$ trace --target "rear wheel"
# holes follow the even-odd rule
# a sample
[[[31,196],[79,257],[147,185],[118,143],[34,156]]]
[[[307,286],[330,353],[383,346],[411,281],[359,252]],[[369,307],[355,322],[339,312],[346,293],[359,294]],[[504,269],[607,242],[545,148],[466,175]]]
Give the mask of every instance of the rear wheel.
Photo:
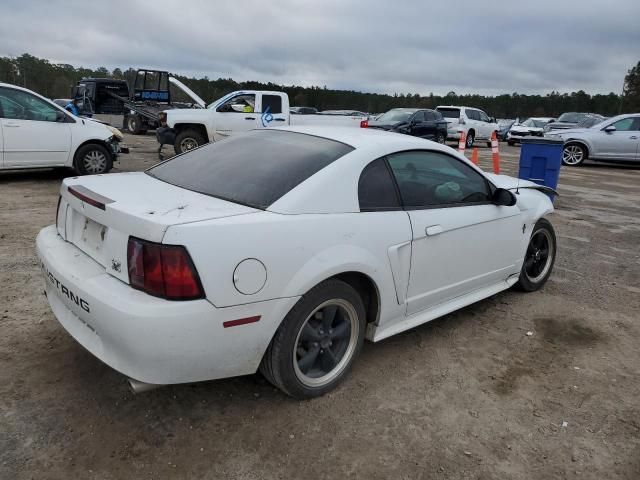
[[[81,175],[90,175],[107,173],[112,169],[112,157],[109,151],[103,145],[97,144],[88,144],[79,148],[75,155],[74,166],[76,171]]]
[[[203,135],[199,132],[193,129],[188,129],[180,131],[176,136],[174,147],[176,154],[181,154],[199,147],[207,142]]]
[[[332,278],[320,284],[303,296],[285,318],[273,338],[263,358],[260,369],[263,374],[272,384],[291,396],[301,399],[320,396],[336,387],[345,377],[362,347],[366,325],[365,310],[362,300],[355,289],[346,283]]]
[[[127,117],[126,124],[127,130],[131,133],[137,135],[142,133],[142,122],[138,115],[130,115]]]
[[[445,135],[442,133],[438,133],[436,136],[436,142],[440,144],[445,144],[446,139],[446,135]]]
[[[562,164],[569,166],[578,166],[582,164],[587,157],[587,153],[585,148],[581,145],[575,143],[566,145],[563,149],[562,158]]]
[[[555,260],[557,248],[555,232],[550,222],[545,219],[540,219],[535,225],[527,247],[524,261],[516,287],[523,291],[530,292],[535,291],[542,287],[546,282],[551,274]]]

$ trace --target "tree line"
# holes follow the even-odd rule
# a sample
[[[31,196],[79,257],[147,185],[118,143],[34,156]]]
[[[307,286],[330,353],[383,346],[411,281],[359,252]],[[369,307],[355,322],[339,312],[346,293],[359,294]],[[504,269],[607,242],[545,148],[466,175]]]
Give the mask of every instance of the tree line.
[[[376,113],[399,107],[433,108],[443,104],[466,105],[477,107],[498,118],[510,118],[534,116],[557,116],[566,111],[593,112],[607,116],[640,111],[640,62],[627,73],[623,94],[597,94],[591,95],[581,90],[569,93],[551,92],[545,95],[507,94],[492,96],[473,94],[459,95],[452,91],[443,96],[431,94],[424,96],[408,93],[384,94],[330,89],[326,87],[307,87],[250,81],[238,82],[232,79],[191,78],[176,74],[171,74],[187,85],[208,103],[234,90],[249,89],[285,91],[289,96],[291,105],[316,107],[320,110],[335,109],[350,109]],[[26,87],[50,98],[68,98],[74,85],[83,78],[92,77],[126,79],[132,86],[136,70],[131,68],[124,70],[117,68],[111,71],[103,67],[93,69],[63,64],[56,64],[25,53],[18,57],[0,57],[0,81]],[[186,97],[177,99],[187,101]]]

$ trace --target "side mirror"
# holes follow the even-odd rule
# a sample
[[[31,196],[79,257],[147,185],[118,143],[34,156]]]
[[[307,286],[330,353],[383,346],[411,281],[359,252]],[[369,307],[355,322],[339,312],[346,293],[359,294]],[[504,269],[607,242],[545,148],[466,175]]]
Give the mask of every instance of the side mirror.
[[[605,126],[604,131],[607,133],[611,133],[615,131],[616,131],[616,127],[612,125],[610,125],[606,127]]]
[[[490,117],[490,123],[497,123],[497,121],[495,117]]]
[[[502,206],[512,206],[516,204],[517,200],[515,195],[511,191],[501,188],[497,188],[493,194],[492,201],[495,205]]]
[[[56,111],[56,122],[58,122],[62,123],[66,121],[67,117],[65,113],[61,111],[57,110]]]

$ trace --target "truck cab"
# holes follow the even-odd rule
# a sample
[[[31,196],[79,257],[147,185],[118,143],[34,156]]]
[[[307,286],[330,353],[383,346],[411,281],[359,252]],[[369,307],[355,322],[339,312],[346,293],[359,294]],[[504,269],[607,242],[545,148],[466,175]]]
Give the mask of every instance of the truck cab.
[[[205,109],[174,109],[165,111],[167,126],[173,128],[176,134],[174,147],[177,154],[196,148],[206,143],[216,141],[236,133],[262,128],[283,125],[289,125],[289,99],[285,93],[272,91],[243,90],[233,92],[213,102]]]

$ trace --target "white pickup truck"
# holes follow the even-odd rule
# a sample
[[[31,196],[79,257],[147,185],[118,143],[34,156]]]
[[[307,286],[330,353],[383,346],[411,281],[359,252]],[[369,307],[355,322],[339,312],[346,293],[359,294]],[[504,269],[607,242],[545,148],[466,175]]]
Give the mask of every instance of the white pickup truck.
[[[177,154],[190,150],[206,143],[216,141],[236,133],[259,128],[288,125],[340,125],[357,127],[366,126],[362,123],[367,121],[367,117],[317,114],[305,115],[290,115],[287,93],[272,91],[242,90],[233,92],[219,99],[202,109],[173,109],[165,111],[167,126],[173,129],[175,133],[174,147]],[[204,106],[205,102],[194,93],[190,92],[196,103]]]

